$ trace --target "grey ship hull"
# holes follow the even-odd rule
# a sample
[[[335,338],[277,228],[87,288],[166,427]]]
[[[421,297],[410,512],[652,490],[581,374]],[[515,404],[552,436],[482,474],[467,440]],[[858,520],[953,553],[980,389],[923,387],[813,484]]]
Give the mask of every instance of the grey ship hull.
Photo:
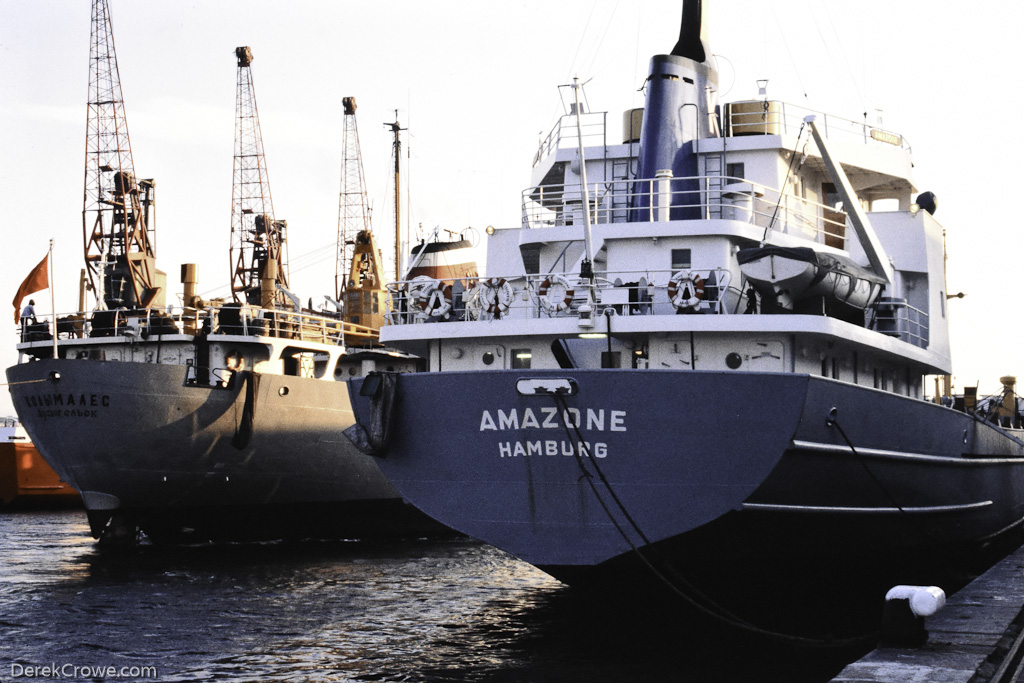
[[[14,405],[42,455],[64,479],[81,492],[96,537],[112,517],[141,529],[153,538],[196,538],[251,539],[302,536],[364,537],[420,534],[441,528],[404,503],[370,458],[358,452],[340,433],[353,422],[345,383],[269,374],[259,375],[253,392],[251,437],[245,437],[246,381],[231,387],[189,385],[186,381],[187,365],[44,359],[7,369]]]

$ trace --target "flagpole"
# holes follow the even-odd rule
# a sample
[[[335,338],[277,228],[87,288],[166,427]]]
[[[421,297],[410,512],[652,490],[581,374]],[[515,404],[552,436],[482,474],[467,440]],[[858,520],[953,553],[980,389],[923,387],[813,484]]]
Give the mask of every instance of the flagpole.
[[[57,312],[56,312],[54,291],[55,287],[55,281],[53,275],[53,245],[54,241],[52,237],[49,242],[49,251],[48,266],[50,271],[49,276],[49,282],[51,295],[52,327],[53,357],[56,361],[58,357],[57,342]]]

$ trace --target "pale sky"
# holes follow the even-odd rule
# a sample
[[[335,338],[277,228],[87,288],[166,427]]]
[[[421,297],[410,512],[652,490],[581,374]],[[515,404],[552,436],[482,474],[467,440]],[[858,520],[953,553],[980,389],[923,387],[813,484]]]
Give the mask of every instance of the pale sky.
[[[591,110],[609,112],[610,129],[618,135],[623,110],[640,105],[649,56],[670,51],[678,35],[680,0],[475,2],[264,1],[163,0],[158,2],[109,1],[136,174],[157,181],[157,262],[176,293],[181,262],[199,263],[200,292],[210,297],[227,293],[236,66],[233,48],[248,44],[255,56],[252,68],[276,217],[288,219],[292,288],[303,300],[333,291],[342,127],[342,96],[355,96],[368,189],[382,248],[390,253],[386,188],[391,140],[384,126],[398,115],[412,162],[404,180],[410,184],[412,224],[426,230],[518,226],[521,192],[529,182],[533,151],[561,112],[557,85],[585,79]],[[1024,375],[1024,318],[1020,310],[1024,233],[1013,198],[1024,98],[1016,82],[1024,6],[992,0],[978,0],[965,13],[931,2],[718,0],[710,5],[710,51],[719,56],[722,101],[756,98],[756,79],[768,78],[768,96],[851,119],[881,114],[885,127],[905,136],[914,148],[916,187],[939,195],[937,219],[948,231],[949,289],[969,296],[950,302],[956,387],[980,383],[982,393],[996,392],[1000,374]],[[77,307],[78,276],[82,263],[82,209],[90,20],[90,0],[0,0],[0,197],[6,264],[0,273],[0,291],[9,303],[21,281],[54,243],[56,309],[63,314]],[[7,303],[0,336],[0,365],[16,363],[14,311]],[[39,314],[51,316],[50,293],[35,294]],[[0,415],[13,414],[8,392],[0,392]]]

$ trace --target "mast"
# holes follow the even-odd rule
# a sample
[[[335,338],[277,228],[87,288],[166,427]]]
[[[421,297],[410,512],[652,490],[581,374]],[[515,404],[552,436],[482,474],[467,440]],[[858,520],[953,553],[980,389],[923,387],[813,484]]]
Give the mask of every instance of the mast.
[[[585,255],[581,265],[581,278],[585,278],[589,282],[588,291],[593,296],[594,275],[592,267],[593,251],[589,193],[586,172],[586,162],[584,154],[584,146],[581,125],[581,113],[579,95],[580,85],[578,79],[574,77],[572,86],[575,99],[575,114],[581,182],[581,192],[583,203]]]
[[[401,225],[400,190],[400,166],[401,148],[400,131],[405,129],[400,127],[397,117],[396,109],[396,120],[392,123],[383,124],[391,128],[394,136],[393,148],[394,164],[394,206],[395,228],[395,281],[400,280],[402,276],[401,265]]]
[[[86,269],[99,308],[147,308],[156,303],[160,292],[155,265],[155,225],[148,219],[154,200],[154,180],[136,180],[120,82],[109,10],[106,0],[94,0],[92,6],[89,96],[88,100],[83,215],[83,240]]]
[[[288,289],[286,246],[287,221],[275,219],[250,66],[253,59],[252,51],[247,45],[235,49],[237,66],[235,149],[233,171],[230,261],[232,272],[232,294],[235,301],[269,308],[285,303],[285,295],[277,288]]]

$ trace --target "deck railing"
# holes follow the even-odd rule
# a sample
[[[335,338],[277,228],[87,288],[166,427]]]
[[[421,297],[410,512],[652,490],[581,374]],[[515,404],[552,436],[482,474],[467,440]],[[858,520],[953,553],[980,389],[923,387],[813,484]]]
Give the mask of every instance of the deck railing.
[[[726,176],[672,177],[594,183],[589,194],[591,223],[595,225],[626,222],[649,222],[691,218],[736,220],[762,228],[795,234],[819,242],[842,247],[846,231],[846,215],[834,208],[737,177]],[[545,185],[529,188],[522,193],[522,225],[530,229],[584,224],[583,196],[580,185],[571,185]]]
[[[468,278],[440,280],[424,276],[388,284],[389,312],[388,323],[395,326],[430,322],[476,321],[580,317],[583,304],[591,303],[591,316],[610,314],[622,316],[696,314],[710,315],[761,314],[758,300],[734,282],[730,271],[725,269],[678,269],[640,272],[598,272],[593,285],[592,301],[588,293],[589,283],[577,274],[563,273],[536,274],[514,277]],[[865,326],[922,348],[927,348],[929,339],[928,313],[908,304],[904,299],[882,298],[865,311]],[[775,312],[770,315],[788,315],[792,313]]]
[[[559,149],[568,148],[577,149],[580,136],[577,131],[576,116],[573,114],[560,117],[546,137],[540,141],[534,160],[535,166],[545,158]],[[580,131],[584,147],[603,146],[607,144],[607,112],[589,112],[580,114]]]
[[[768,100],[732,102],[723,106],[720,127],[727,136],[766,135],[797,135],[807,116],[814,115],[825,137],[839,141],[861,142],[868,145],[891,145],[910,151],[910,145],[902,135],[882,128],[880,123],[871,124],[865,119],[860,121],[837,116],[782,101]],[[534,160],[535,166],[558,149],[578,147],[576,117],[573,113],[560,116],[546,137],[540,141]],[[579,116],[584,146],[590,147],[608,145],[608,112],[586,112]]]
[[[197,308],[155,308],[132,310],[120,309],[58,314],[56,320],[56,332],[58,340],[122,337],[145,339],[158,335],[177,334],[193,335],[206,334],[228,334],[248,336],[268,336],[330,344],[364,345],[374,343],[378,338],[378,330],[345,322],[339,318],[283,309],[265,309],[234,304]],[[21,343],[50,341],[54,332],[51,322],[23,323],[18,331]]]
[[[874,314],[869,323],[869,327],[883,333],[900,339],[921,348],[927,348],[929,339],[929,314],[924,311],[908,304],[905,299],[895,298],[880,298],[874,305]]]
[[[874,146],[894,146],[909,151],[911,146],[902,135],[882,128],[881,123],[870,124],[866,117],[862,120],[849,119],[778,100],[744,101],[729,103],[722,108],[724,129],[729,136],[762,135],[797,135],[803,126],[807,116],[815,115],[818,126],[825,136],[836,141],[859,142]]]
[[[551,318],[580,316],[580,308],[588,299],[588,282],[573,274],[553,273],[522,276],[515,278],[467,278],[440,281],[424,276],[388,285],[389,297],[389,324],[412,324],[445,320],[493,320],[507,318]],[[732,285],[731,272],[723,269],[684,269],[675,271],[600,272],[594,283],[594,314],[602,314],[608,308],[618,315],[665,315],[683,313],[723,314],[735,313],[742,293]]]

